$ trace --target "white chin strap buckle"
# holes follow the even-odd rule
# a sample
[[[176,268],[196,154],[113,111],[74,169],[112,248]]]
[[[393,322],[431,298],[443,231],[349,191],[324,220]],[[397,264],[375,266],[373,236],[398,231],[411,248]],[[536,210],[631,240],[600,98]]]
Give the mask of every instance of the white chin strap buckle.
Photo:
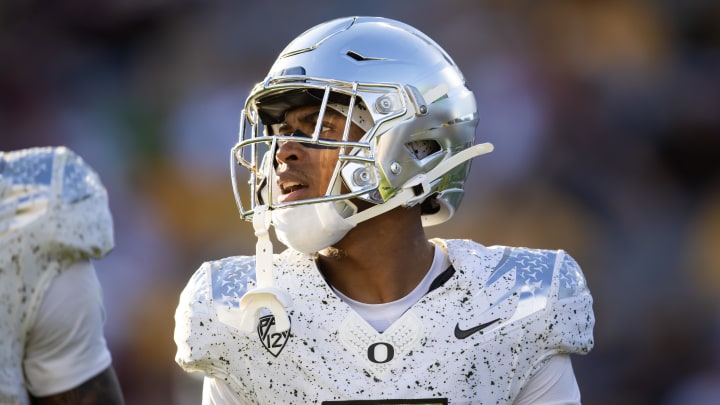
[[[269,233],[269,229],[271,221],[271,214],[264,205],[256,207],[254,211],[253,224],[257,239],[256,250],[256,275],[257,287],[245,293],[240,299],[239,306],[241,313],[239,329],[250,334],[256,327],[260,311],[265,308],[273,313],[275,320],[275,327],[278,332],[289,330],[290,322],[285,308],[292,306],[292,299],[287,291],[274,287],[272,273],[273,261],[273,248]]]

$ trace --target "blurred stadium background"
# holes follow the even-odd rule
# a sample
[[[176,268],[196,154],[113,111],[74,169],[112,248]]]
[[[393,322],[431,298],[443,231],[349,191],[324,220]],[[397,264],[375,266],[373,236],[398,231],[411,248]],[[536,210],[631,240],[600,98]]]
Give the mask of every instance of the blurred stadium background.
[[[582,264],[595,299],[596,347],[590,355],[573,360],[586,404],[716,404],[720,397],[720,44],[720,3],[708,0],[471,1],[366,1],[80,0],[45,1],[13,0],[0,3],[0,150],[42,145],[66,145],[80,154],[99,171],[108,188],[116,227],[116,250],[96,264],[105,294],[107,313],[106,333],[128,404],[197,404],[200,397],[200,382],[174,365],[173,314],[180,289],[203,260],[254,252],[251,226],[238,218],[229,181],[229,150],[235,140],[238,114],[251,85],[262,79],[277,54],[295,35],[320,22],[345,15],[379,15],[403,20],[429,34],[455,58],[476,94],[481,119],[476,140],[494,142],[497,151],[475,160],[463,205],[452,223],[429,230],[432,236],[473,238],[483,243],[566,249]]]

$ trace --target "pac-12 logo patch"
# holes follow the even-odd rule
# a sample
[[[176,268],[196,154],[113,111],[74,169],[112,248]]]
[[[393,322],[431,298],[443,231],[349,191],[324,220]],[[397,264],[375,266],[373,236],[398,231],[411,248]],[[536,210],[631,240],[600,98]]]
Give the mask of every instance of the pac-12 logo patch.
[[[267,315],[259,318],[259,322],[257,328],[258,335],[263,345],[273,356],[277,357],[286,344],[290,335],[290,329],[282,332],[277,332],[275,326],[275,317],[272,315]]]

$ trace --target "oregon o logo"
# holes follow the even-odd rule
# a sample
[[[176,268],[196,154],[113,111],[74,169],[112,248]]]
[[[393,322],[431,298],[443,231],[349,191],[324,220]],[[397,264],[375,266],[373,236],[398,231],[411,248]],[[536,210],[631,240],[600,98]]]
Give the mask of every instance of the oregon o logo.
[[[383,342],[379,342],[373,344],[368,347],[368,357],[371,362],[381,364],[386,363],[392,360],[394,356],[394,350],[393,346],[388,343]]]

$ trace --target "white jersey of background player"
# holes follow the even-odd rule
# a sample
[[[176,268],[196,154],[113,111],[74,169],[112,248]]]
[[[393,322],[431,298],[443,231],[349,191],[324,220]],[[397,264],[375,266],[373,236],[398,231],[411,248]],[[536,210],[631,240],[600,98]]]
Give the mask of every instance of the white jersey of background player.
[[[237,182],[233,183],[242,217],[252,219],[258,239],[256,256],[232,257],[204,264],[194,275],[181,295],[176,317],[177,362],[187,370],[204,372],[203,403],[433,404],[580,403],[580,393],[568,355],[588,352],[593,344],[592,300],[579,267],[566,252],[483,246],[468,240],[428,240],[422,228],[449,220],[460,203],[471,158],[493,150],[490,144],[473,145],[478,116],[474,98],[455,63],[435,42],[414,28],[393,20],[363,17],[338,19],[311,28],[288,45],[272,67],[267,78],[253,89],[245,105],[238,144],[232,149],[233,160],[250,171],[250,194],[242,197]],[[274,256],[268,232],[270,225],[288,249]]]
[[[121,404],[123,400],[103,333],[104,315],[101,290],[90,258],[101,258],[113,248],[113,227],[106,191],[96,173],[78,156],[64,147],[43,147],[0,153],[0,304],[3,314],[0,318],[0,404],[24,404],[32,402],[37,404],[52,403]]]

